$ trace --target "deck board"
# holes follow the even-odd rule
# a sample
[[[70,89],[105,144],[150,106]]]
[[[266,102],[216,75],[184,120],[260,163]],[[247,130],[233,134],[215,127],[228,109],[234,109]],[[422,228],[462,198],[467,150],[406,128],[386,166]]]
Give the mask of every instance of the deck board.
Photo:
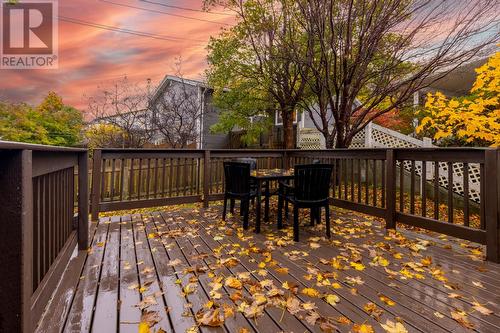
[[[283,288],[284,282],[300,290],[295,296],[301,305],[313,305],[320,317],[335,325],[334,332],[352,332],[355,324],[370,325],[375,332],[385,332],[381,325],[388,320],[401,322],[409,332],[481,332],[492,333],[500,331],[500,265],[484,262],[470,254],[470,244],[450,237],[437,237],[432,233],[402,230],[398,236],[387,235],[382,223],[364,215],[332,208],[332,240],[324,239],[324,225],[301,227],[301,242],[290,241],[291,229],[277,231],[273,224],[264,225],[262,234],[242,230],[238,213],[222,223],[220,206],[208,208],[172,209],[165,211],[100,218],[89,251],[74,258],[64,275],[80,278],[62,281],[38,328],[37,332],[137,332],[141,316],[140,304],[149,299],[155,301],[143,310],[157,313],[159,322],[151,328],[153,333],[161,329],[168,333],[193,332],[198,331],[210,333],[239,332],[324,332],[326,328],[308,321],[311,311],[290,312],[286,308],[286,299],[293,294]],[[285,295],[274,304],[265,306],[262,315],[255,318],[246,316],[236,309],[241,300],[234,302],[232,298],[236,290],[224,284],[226,278],[243,274],[251,278],[241,288],[241,299],[251,302],[256,292],[265,294],[278,288]],[[218,276],[222,284],[215,302],[221,306],[225,304],[235,312],[218,327],[197,325],[196,314],[206,308],[213,296],[213,283]],[[451,314],[459,310],[465,311],[472,328],[466,330]],[[378,318],[369,315],[364,307],[371,302],[383,311]],[[336,294],[340,301],[335,305],[328,304],[320,295]],[[478,302],[494,312],[489,316],[472,308]],[[320,293],[319,297],[300,293],[305,288],[313,288]],[[223,261],[231,257],[238,259],[236,265],[223,265]],[[364,265],[360,271],[349,265],[355,259]],[[389,260],[383,265],[376,264],[375,255]],[[425,258],[431,258],[431,264],[418,266]],[[333,258],[343,263],[341,267],[332,265]],[[430,273],[437,268],[444,273],[434,276]],[[385,296],[395,303],[390,305],[380,297]],[[422,270],[420,278],[415,277],[419,266]],[[275,212],[272,208],[270,220],[275,221]],[[308,224],[308,217],[303,216],[304,224]],[[423,246],[418,252],[413,246]],[[409,272],[410,278],[400,272]]]

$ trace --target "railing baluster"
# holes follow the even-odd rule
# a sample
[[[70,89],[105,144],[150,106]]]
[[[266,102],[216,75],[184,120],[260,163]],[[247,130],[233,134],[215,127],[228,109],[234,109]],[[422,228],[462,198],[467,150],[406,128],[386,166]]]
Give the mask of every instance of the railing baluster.
[[[400,181],[399,188],[399,210],[400,212],[404,212],[404,160],[400,160],[399,163],[399,183]]]
[[[377,160],[373,160],[373,199],[373,206],[377,207]]]
[[[111,198],[110,198],[112,202],[114,200],[115,190],[114,188],[115,184],[115,159],[112,159],[111,169],[112,167],[111,174],[111,180],[110,184],[111,188],[111,195],[110,193]]]
[[[143,159],[141,158],[139,158],[139,163],[138,178],[137,195],[137,199],[139,200],[141,199],[142,187],[142,169]]]
[[[485,201],[486,181],[490,181],[485,178],[485,176],[484,163],[481,163],[480,166],[480,228],[484,231],[486,226],[485,221]]]
[[[448,221],[449,223],[453,223],[454,218],[453,201],[453,162],[448,162],[448,213]]]
[[[134,158],[131,158],[130,161],[130,168],[129,183],[128,200],[132,200],[133,196],[134,188],[134,180],[135,182],[134,173]]]
[[[169,161],[169,197],[172,197],[173,195],[173,175],[174,171],[173,162],[173,158],[170,158]]]
[[[415,177],[416,171],[415,164],[415,160],[411,160],[410,183],[411,181],[410,188],[410,214],[415,214]]]
[[[355,200],[354,193],[354,162],[355,160],[351,158],[351,169],[350,167],[351,175],[350,180],[351,196],[350,200],[353,201]]]
[[[464,199],[464,212],[463,210],[464,218],[464,225],[468,227],[470,222],[469,217],[469,166],[467,162],[463,163],[463,179]]]
[[[386,170],[385,172],[386,164],[386,160],[381,160],[381,207],[386,207]]]
[[[120,160],[120,201],[123,201],[124,185],[124,181],[125,177],[124,172],[125,174],[125,161],[122,157]]]
[[[367,159],[365,159],[365,166],[366,164],[365,173],[365,204],[368,205],[369,205],[369,160]]]
[[[159,161],[157,157],[155,160],[154,183],[154,198],[157,198],[158,196],[158,177]]]
[[[348,172],[348,159],[343,159],[344,167],[344,175],[343,173],[344,181],[344,200],[348,200],[348,176],[347,178]]]
[[[162,191],[162,197],[165,197],[165,190],[166,170],[166,158],[163,158],[162,161],[162,178],[161,182],[162,186],[161,189],[162,187],[161,193]]]
[[[151,172],[151,160],[149,157],[147,160],[147,164],[146,181],[146,199],[149,199],[150,194]]]
[[[435,160],[434,165],[434,218],[435,220],[439,220],[439,192],[439,162]]]
[[[421,198],[422,202],[421,205],[422,209],[421,213],[422,217],[426,217],[427,215],[427,196],[426,189],[427,169],[427,161],[423,160],[425,161],[422,161],[421,184]]]
[[[360,203],[362,202],[362,169],[361,167],[362,161],[359,157],[359,159],[357,159],[358,175],[357,195],[357,202]]]

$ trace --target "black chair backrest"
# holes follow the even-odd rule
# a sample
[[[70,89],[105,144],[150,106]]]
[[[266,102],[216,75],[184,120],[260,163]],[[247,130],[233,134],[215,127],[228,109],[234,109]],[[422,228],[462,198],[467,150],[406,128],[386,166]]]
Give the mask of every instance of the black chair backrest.
[[[250,164],[246,163],[236,162],[224,162],[225,187],[225,191],[230,194],[237,195],[245,195],[250,193]]]
[[[253,158],[239,158],[235,159],[235,162],[244,163],[246,163],[250,165],[250,169],[252,170],[256,170],[257,166],[257,160]]]
[[[296,165],[294,169],[294,191],[296,200],[305,202],[310,201],[318,201],[327,199],[329,197],[330,181],[333,169],[332,164],[308,164],[306,165]]]

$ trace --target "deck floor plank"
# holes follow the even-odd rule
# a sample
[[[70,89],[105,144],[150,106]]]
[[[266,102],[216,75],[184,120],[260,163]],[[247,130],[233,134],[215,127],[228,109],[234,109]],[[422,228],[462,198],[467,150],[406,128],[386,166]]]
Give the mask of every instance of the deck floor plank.
[[[189,262],[181,249],[180,245],[178,244],[177,237],[170,237],[165,235],[164,232],[171,233],[185,232],[185,230],[179,230],[172,222],[174,221],[163,221],[163,219],[156,220],[157,229],[161,234],[162,240],[170,260],[169,264],[178,275],[177,276],[180,282],[179,284],[183,290],[190,282],[190,278],[189,274],[182,274],[183,269],[190,266]],[[203,288],[198,288],[199,292],[187,293],[183,292],[190,305],[191,310],[193,315],[204,308],[205,305],[210,299],[208,295]],[[200,327],[202,332],[217,333],[227,332],[226,327]],[[174,266],[173,262],[180,262]]]
[[[212,263],[201,257],[205,253],[198,252],[194,245],[189,242],[188,237],[177,237],[176,241],[185,258],[187,267],[193,268],[198,266],[203,267],[209,267]],[[235,315],[229,317],[225,320],[224,324],[228,332],[237,332],[242,328],[248,328],[252,331],[254,330],[249,326],[248,321],[241,313],[235,312]],[[196,276],[199,282],[200,293],[203,293],[207,295],[207,300],[211,290],[208,279],[203,275],[201,276]],[[166,224],[173,229],[180,228],[186,230],[187,234],[189,229],[188,226],[182,224],[183,216],[175,218],[175,224],[171,223]],[[222,296],[220,300],[223,303],[229,304],[230,301],[228,296],[230,292],[226,287],[222,287]],[[198,238],[197,236],[193,236],[193,238]]]
[[[65,323],[64,332],[89,332],[91,327],[97,290],[104,257],[107,236],[109,228],[109,218],[101,218],[97,227],[95,236],[88,254],[83,273],[80,280],[71,308]]]
[[[315,227],[301,226],[301,242],[291,242],[291,228],[278,231],[273,223],[263,224],[261,234],[242,230],[239,215],[230,216],[225,223],[221,221],[221,207],[213,206],[209,208],[177,208],[164,211],[101,218],[92,237],[92,244],[88,253],[82,252],[73,259],[65,273],[76,277],[61,282],[52,301],[37,328],[37,332],[123,332],[128,333],[137,332],[142,315],[138,305],[150,296],[154,296],[156,303],[148,306],[142,311],[153,311],[159,314],[159,322],[150,329],[156,333],[160,328],[169,333],[198,331],[208,333],[257,332],[322,332],[320,325],[307,323],[305,310],[292,315],[284,306],[266,306],[261,316],[249,319],[236,309],[238,304],[229,297],[236,290],[224,284],[220,290],[221,296],[215,301],[219,305],[227,304],[234,309],[234,316],[227,318],[221,327],[197,326],[196,313],[205,310],[211,299],[212,283],[215,277],[221,276],[223,285],[226,278],[243,273],[250,277],[250,282],[244,283],[240,293],[244,300],[251,300],[256,292],[268,292],[274,286],[291,295],[281,286],[286,282],[299,288],[295,297],[303,304],[315,304],[315,312],[335,323],[336,331],[346,333],[353,331],[353,324],[368,324],[378,333],[384,333],[381,323],[400,320],[409,332],[462,332],[493,333],[500,331],[500,265],[473,260],[470,249],[476,245],[449,237],[436,237],[435,233],[425,233],[399,228],[400,236],[389,235],[377,219],[344,210],[332,209],[332,240],[324,239],[324,224]],[[407,270],[414,273],[412,266],[428,256],[433,262],[422,271],[423,278],[406,277],[401,272]],[[473,329],[468,330],[453,318],[452,312],[464,311]],[[364,307],[371,302],[384,311],[378,319],[371,317]],[[337,295],[340,301],[334,307],[321,297],[327,294]],[[486,316],[472,308],[478,302],[494,312]],[[333,258],[345,260],[345,269],[334,268],[331,263]],[[232,257],[239,259],[236,265],[221,265],[221,259]],[[431,274],[433,269],[441,269],[446,280],[435,279]],[[321,296],[312,297],[301,292],[305,288],[314,288]],[[373,264],[375,255],[389,259],[385,265]],[[327,275],[328,283],[316,280],[318,271]],[[349,264],[354,259],[364,266],[359,271]],[[391,305],[380,299],[382,294],[396,303]],[[415,244],[425,244],[419,252],[410,247]],[[277,219],[275,209],[271,209],[270,221]],[[254,289],[262,281],[273,284]],[[190,283],[196,287],[194,292],[185,289]],[[300,218],[308,225],[309,218],[304,214]],[[285,240],[284,245],[277,245],[277,239]],[[352,283],[359,278],[364,284]]]
[[[119,331],[122,333],[137,333],[137,326],[140,321],[141,312],[137,306],[140,301],[140,295],[138,289],[132,286],[139,286],[138,270],[134,247],[134,238],[131,221],[131,215],[121,217],[121,243],[120,278],[120,285],[119,290],[120,296],[119,319]]]
[[[134,236],[138,270],[141,290],[141,301],[146,301],[148,297],[152,297],[156,300],[157,304],[153,304],[142,312],[157,312],[159,319],[159,323],[154,327],[163,329],[165,332],[170,333],[173,331],[173,324],[168,313],[168,308],[161,296],[164,292],[157,277],[156,270],[147,238],[144,223],[140,214],[134,214],[132,217],[132,223],[134,232]]]
[[[97,298],[95,308],[100,310],[95,312],[92,325],[92,332],[98,333],[101,332],[113,332],[117,330],[119,301],[119,272],[120,244],[120,217],[112,217],[110,221],[109,228],[105,246],[105,252],[97,294]]]
[[[156,222],[162,218],[157,214],[152,214],[151,218],[145,224],[149,243],[152,250],[153,258],[162,287],[164,291],[163,298],[168,307],[171,318],[175,319],[174,332],[185,332],[196,325],[191,309],[188,305],[188,302],[182,291],[181,287],[176,282],[179,277],[171,266],[168,265],[170,259],[166,251],[162,242],[162,238],[159,236],[161,232],[157,229]]]
[[[269,311],[272,309],[266,309],[264,315],[259,318],[259,324],[252,320],[248,320],[245,318],[248,322],[246,326],[240,324],[240,328],[244,327],[248,329],[250,327],[258,333],[261,327],[265,327],[272,331],[285,331],[290,328],[292,322],[294,325],[294,329],[299,328],[302,333],[306,328],[299,322],[294,319],[290,319],[290,315],[281,311]],[[197,237],[190,238],[191,246],[196,250],[198,254],[203,253],[211,252],[211,249],[221,247],[221,243],[212,243],[210,247],[209,243],[212,237],[204,232],[203,228],[201,228]],[[255,274],[250,270],[247,269],[243,266],[239,265],[235,267],[228,267],[222,266],[217,271],[224,276],[236,276],[241,273],[251,275]],[[245,286],[242,290],[244,296],[248,297],[251,295],[251,291]],[[174,219],[178,221],[185,221],[184,217],[177,215]],[[229,294],[235,291],[223,286],[225,291]],[[225,301],[229,304],[234,303],[226,297],[224,297]],[[191,221],[196,219],[188,215]],[[231,256],[230,254],[226,253],[226,258]],[[215,262],[211,262],[208,264],[216,264]],[[243,319],[245,317],[241,315]]]

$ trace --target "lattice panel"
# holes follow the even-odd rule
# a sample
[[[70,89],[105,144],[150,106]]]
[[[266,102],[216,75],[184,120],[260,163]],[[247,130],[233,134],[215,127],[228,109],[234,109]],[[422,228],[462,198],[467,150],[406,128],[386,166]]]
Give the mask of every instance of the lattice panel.
[[[361,148],[365,147],[365,137],[366,129],[363,129],[363,130],[357,133],[354,137],[351,143],[350,148]]]
[[[311,149],[320,149],[324,148],[321,143],[321,133],[318,131],[307,129],[301,129],[299,132],[298,138],[298,142],[297,144],[298,148],[306,150]]]
[[[423,141],[421,144],[417,144],[416,139],[409,137],[405,140],[404,135],[398,133],[398,136],[392,134],[388,131],[384,131],[382,127],[378,126],[372,129],[372,140],[374,147],[399,148],[411,148],[422,147],[424,146]],[[480,203],[480,164],[469,164],[469,198],[475,202]],[[453,163],[453,191],[458,194],[464,196],[463,175],[463,163]],[[441,162],[439,165],[439,182],[442,187],[448,188],[448,167],[447,163]],[[417,162],[415,167],[417,175],[422,176],[422,164]],[[411,163],[408,161],[404,161],[404,167],[408,172],[411,167]],[[427,180],[433,179],[434,175],[427,175]],[[426,170],[430,170],[428,166]]]

